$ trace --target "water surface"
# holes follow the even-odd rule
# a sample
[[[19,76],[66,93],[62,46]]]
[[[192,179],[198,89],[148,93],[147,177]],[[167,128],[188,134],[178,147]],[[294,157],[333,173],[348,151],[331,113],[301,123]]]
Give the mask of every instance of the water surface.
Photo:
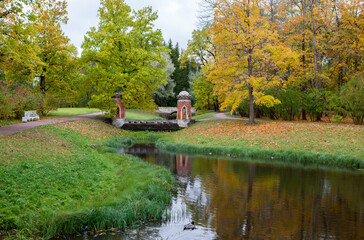
[[[167,211],[168,218],[161,222],[150,224],[141,229],[132,231],[116,236],[108,235],[95,238],[84,235],[83,239],[225,239],[364,239],[364,174],[358,171],[354,172],[317,169],[310,169],[294,166],[287,166],[276,164],[259,163],[230,159],[190,156],[178,154],[161,153],[152,146],[137,145],[131,148],[118,150],[122,153],[127,153],[135,155],[148,162],[168,168],[175,174],[178,180],[178,187],[171,206]],[[192,231],[183,231],[183,226],[193,220],[198,228]]]

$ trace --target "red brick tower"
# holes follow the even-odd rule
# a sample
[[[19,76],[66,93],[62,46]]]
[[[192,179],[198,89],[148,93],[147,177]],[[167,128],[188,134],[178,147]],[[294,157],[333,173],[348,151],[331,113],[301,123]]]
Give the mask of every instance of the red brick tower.
[[[113,100],[117,106],[117,110],[116,113],[115,118],[113,121],[113,125],[117,127],[121,127],[125,122],[126,117],[125,112],[125,107],[122,101],[122,96],[121,91],[116,91],[115,93],[115,97],[114,95]]]
[[[182,127],[187,127],[191,119],[191,95],[186,91],[182,91],[177,97],[178,100],[177,105],[178,109],[177,114],[177,121],[179,126]]]

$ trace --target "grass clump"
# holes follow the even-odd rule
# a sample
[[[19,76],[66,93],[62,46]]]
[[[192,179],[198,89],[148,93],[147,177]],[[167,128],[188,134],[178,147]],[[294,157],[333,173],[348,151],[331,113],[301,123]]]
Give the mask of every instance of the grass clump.
[[[170,172],[162,168],[150,165],[134,157],[127,155],[107,153],[98,150],[105,141],[101,133],[96,132],[106,130],[112,131],[105,123],[92,121],[76,121],[52,125],[42,126],[16,134],[0,137],[1,152],[0,165],[0,237],[9,234],[17,238],[21,236],[39,238],[50,238],[61,233],[65,234],[80,231],[81,227],[86,225],[90,228],[101,229],[111,227],[121,227],[132,226],[142,220],[161,217],[163,210],[171,200],[171,192],[173,181]],[[91,127],[88,132],[72,127],[73,123],[77,126],[101,126],[99,130]],[[110,138],[123,135],[123,131],[114,129],[115,133],[108,136]],[[91,145],[98,146],[94,149]]]
[[[172,184],[173,180],[169,172],[162,168],[158,167],[152,167],[147,163],[140,161],[140,159],[126,155],[121,156],[109,153],[105,155],[114,161],[118,166],[117,172],[119,177],[118,181],[114,185],[113,191],[109,193],[109,197],[99,196],[97,200],[73,207],[76,211],[66,209],[51,215],[50,220],[47,225],[47,235],[52,236],[58,233],[77,232],[81,226],[86,226],[96,229],[105,229],[113,227],[120,227],[124,229],[128,226],[133,228],[150,219],[158,219],[162,217],[166,205],[170,203],[171,197],[170,192],[172,189]]]

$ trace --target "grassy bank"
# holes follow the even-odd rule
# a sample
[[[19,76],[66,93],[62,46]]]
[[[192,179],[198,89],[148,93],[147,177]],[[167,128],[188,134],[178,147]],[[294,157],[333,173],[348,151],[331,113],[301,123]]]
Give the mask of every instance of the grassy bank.
[[[142,220],[160,218],[166,205],[171,201],[171,192],[173,180],[170,173],[165,169],[149,165],[132,156],[115,154],[100,150],[105,140],[122,136],[126,136],[125,132],[116,129],[103,123],[95,121],[75,121],[39,127],[13,135],[0,137],[1,152],[0,167],[0,238],[8,235],[12,238],[19,238],[23,236],[30,238],[48,238],[56,235],[80,231],[82,226],[100,229],[119,226],[123,228],[135,225]]]
[[[175,151],[176,149],[189,152],[212,153],[218,153],[229,154],[253,157],[261,157],[271,159],[280,159],[286,161],[309,163],[317,163],[325,165],[350,167],[357,168],[364,168],[364,147],[364,128],[360,127],[351,127],[332,125],[328,125],[282,122],[274,122],[264,123],[252,126],[246,124],[246,121],[238,120],[222,120],[220,121],[213,121],[199,122],[188,128],[181,131],[167,134],[166,135],[170,140],[168,145],[166,141],[159,147]]]

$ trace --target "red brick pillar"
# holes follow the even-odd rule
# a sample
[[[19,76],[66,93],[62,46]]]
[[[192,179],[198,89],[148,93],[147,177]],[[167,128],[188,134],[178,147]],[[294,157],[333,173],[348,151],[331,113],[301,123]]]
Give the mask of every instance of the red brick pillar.
[[[177,105],[178,109],[177,114],[177,120],[190,121],[191,119],[191,96],[188,92],[184,91],[182,91],[177,97],[178,100]]]
[[[115,117],[112,124],[118,128],[121,128],[125,123],[126,116],[125,111],[125,107],[122,101],[122,98],[121,91],[116,91],[115,94],[115,96],[113,96],[113,100],[117,106],[117,109]]]
[[[126,116],[125,115],[125,107],[122,101],[122,96],[120,92],[121,91],[117,91],[114,97],[114,101],[117,106],[118,106],[117,109],[115,117],[115,119],[120,119],[125,120]]]

